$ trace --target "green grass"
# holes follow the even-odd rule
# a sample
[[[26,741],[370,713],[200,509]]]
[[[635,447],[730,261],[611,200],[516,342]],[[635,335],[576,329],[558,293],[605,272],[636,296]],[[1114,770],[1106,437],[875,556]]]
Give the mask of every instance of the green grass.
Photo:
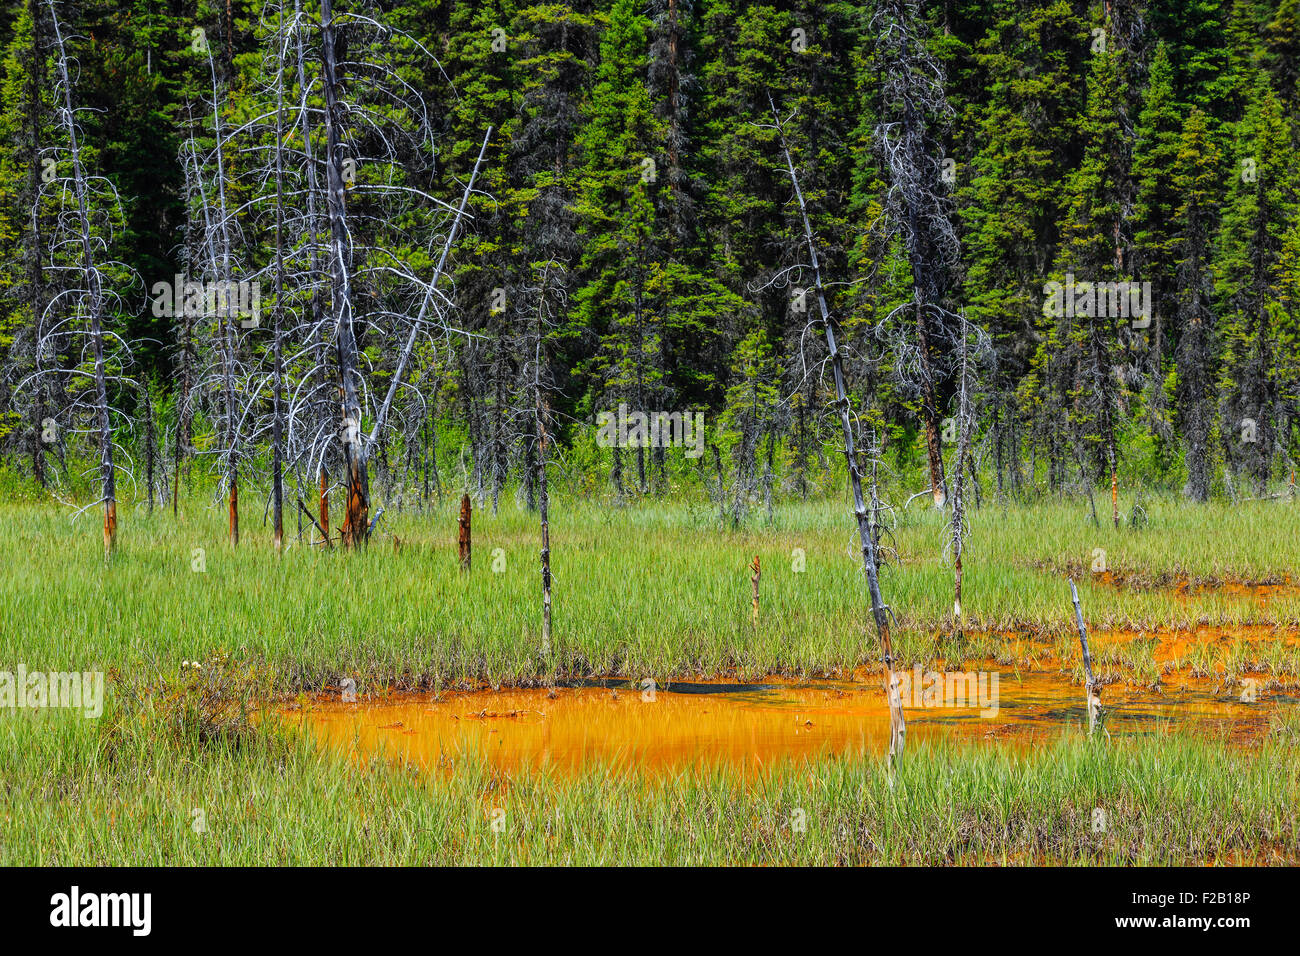
[[[133,722],[111,729],[61,714],[42,714],[0,723],[0,865],[60,865],[697,864],[939,864],[1013,863],[1118,864],[1293,863],[1300,859],[1300,770],[1292,731],[1249,750],[1174,735],[1099,745],[1074,736],[1032,753],[994,747],[911,747],[891,788],[882,760],[825,758],[809,764],[779,764],[763,777],[744,777],[727,768],[689,772],[664,780],[594,765],[575,778],[544,769],[505,777],[472,757],[425,774],[388,760],[355,761],[331,752],[317,753],[305,739],[284,742],[271,737],[199,747]],[[1096,808],[1105,812],[1104,830],[1094,825]],[[203,832],[195,832],[196,811],[202,811]],[[491,825],[499,809],[502,833]]]
[[[877,659],[846,507],[824,502],[782,506],[773,524],[721,532],[707,504],[652,504],[626,508],[560,496],[552,511],[556,615],[552,653],[540,654],[536,518],[507,501],[499,515],[475,513],[473,574],[456,568],[454,501],[426,514],[387,514],[381,528],[405,541],[399,553],[382,534],[364,554],[294,547],[280,560],[249,512],[239,549],[227,546],[223,511],[191,500],[181,520],[123,507],[120,550],[105,563],[95,514],[72,522],[70,511],[42,503],[0,508],[0,669],[110,669],[107,714],[96,722],[58,711],[0,713],[0,864],[757,863],[1112,863],[1297,862],[1297,724],[1285,708],[1269,740],[1247,748],[1212,739],[1159,735],[1098,745],[1068,735],[1049,748],[911,746],[892,788],[881,760],[830,757],[752,777],[722,767],[662,779],[593,765],[574,778],[545,769],[506,776],[473,758],[426,774],[385,759],[361,761],[267,734],[238,718],[241,704],[320,687],[352,673],[365,693],[396,687],[542,681],[556,675],[843,675]],[[1264,608],[1207,591],[1184,599],[1149,585],[1176,579],[1281,580],[1300,564],[1300,509],[1289,502],[1201,506],[1156,499],[1143,530],[1094,528],[1077,501],[974,511],[965,562],[967,623],[963,637],[951,637],[951,571],[942,561],[943,517],[920,507],[899,516],[893,533],[900,561],[883,572],[883,590],[898,619],[897,646],[907,662],[930,659],[941,632],[948,661],[985,658],[1082,676],[1063,569],[1088,569],[1100,547],[1110,569],[1137,586],[1115,588],[1083,572],[1079,591],[1093,632],[1254,623],[1288,632],[1300,618],[1300,598],[1284,593]],[[1194,644],[1181,666],[1288,682],[1300,673],[1296,649],[1268,632],[1231,645]],[[1101,674],[1148,683],[1161,672],[1151,638],[1105,648],[1096,661]],[[228,651],[231,669],[201,697],[180,664]],[[762,622],[751,627],[748,562],[762,557]],[[194,548],[205,548],[206,571],[192,570]],[[1106,812],[1106,831],[1094,832],[1093,809]],[[805,551],[806,571],[791,568],[795,548]],[[505,810],[503,833],[490,826],[495,808]],[[202,810],[206,832],[194,832],[194,810]]]
[[[703,505],[657,503],[623,509],[592,501],[559,499],[552,509],[555,629],[551,655],[541,656],[536,518],[507,499],[499,515],[474,514],[474,572],[463,576],[456,566],[454,501],[424,514],[385,515],[381,528],[406,542],[399,554],[381,534],[365,554],[347,554],[294,546],[278,561],[255,514],[245,513],[243,541],[235,551],[226,543],[222,510],[190,501],[181,519],[123,508],[119,552],[106,564],[94,513],[73,523],[69,511],[45,504],[0,509],[0,571],[7,600],[0,609],[0,660],[62,670],[97,665],[137,677],[174,672],[181,661],[221,649],[265,663],[276,690],[312,689],[352,673],[367,691],[378,687],[540,681],[557,674],[683,675],[844,674],[878,659],[847,510],[837,502],[784,505],[772,526],[719,532],[714,513]],[[1300,593],[1281,594],[1265,607],[1206,591],[1185,600],[1164,589],[1117,588],[1093,579],[1094,549],[1104,549],[1108,569],[1135,581],[1172,578],[1279,580],[1300,566],[1300,507],[1287,502],[1203,506],[1156,499],[1147,503],[1151,522],[1142,530],[1094,528],[1078,501],[974,511],[965,559],[965,639],[944,646],[949,659],[1002,659],[1028,666],[1046,660],[1077,668],[1077,641],[1063,568],[1083,568],[1079,592],[1093,633],[1116,628],[1153,630],[1250,623],[1291,630],[1300,619]],[[951,570],[943,560],[944,518],[914,504],[894,530],[900,561],[883,572],[882,589],[898,620],[897,649],[908,662],[930,658],[937,635],[951,633]],[[1281,640],[1268,640],[1258,653],[1276,677],[1300,674],[1300,651]],[[763,562],[761,627],[751,627],[748,562],[757,553]],[[1150,656],[1137,645],[1102,663],[1150,678]],[[1213,648],[1211,664],[1247,670],[1253,661]],[[195,548],[205,548],[206,572],[191,570]],[[794,549],[806,553],[806,571],[792,571]]]

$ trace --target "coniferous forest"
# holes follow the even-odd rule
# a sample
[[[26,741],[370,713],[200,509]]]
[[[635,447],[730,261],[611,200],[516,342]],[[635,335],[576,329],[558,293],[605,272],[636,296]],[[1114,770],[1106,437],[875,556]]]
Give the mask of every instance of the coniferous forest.
[[[1199,499],[1267,495],[1270,481],[1291,481],[1300,435],[1300,172],[1296,166],[1300,4],[1290,1],[736,3],[676,0],[581,3],[189,3],[20,0],[6,3],[0,147],[0,324],[3,457],[11,471],[56,489],[88,477],[112,499],[115,468],[128,468],[133,496],[165,504],[198,466],[229,493],[241,484],[340,482],[366,508],[372,474],[426,496],[452,479],[495,505],[507,485],[535,500],[537,460],[546,445],[571,451],[588,485],[626,496],[662,490],[676,464],[715,486],[733,520],[755,502],[823,487],[838,416],[824,316],[834,325],[858,451],[880,453],[944,502],[956,472],[986,475],[1004,493],[1148,484]]]

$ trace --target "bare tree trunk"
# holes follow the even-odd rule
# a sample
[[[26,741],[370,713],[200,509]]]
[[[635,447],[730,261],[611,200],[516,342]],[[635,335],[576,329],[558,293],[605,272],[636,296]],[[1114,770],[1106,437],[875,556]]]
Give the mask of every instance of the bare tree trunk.
[[[963,462],[968,454],[971,423],[969,401],[969,359],[965,317],[962,321],[962,340],[960,344],[960,387],[958,407],[958,423],[959,433],[955,461],[954,489],[951,522],[951,542],[954,558],[954,618],[958,634],[962,631],[964,619],[962,605],[962,556],[964,544],[964,491]]]
[[[283,252],[284,197],[283,153],[285,135],[284,130],[284,62],[279,59],[276,83],[276,134],[275,157],[276,194],[275,257],[275,302],[273,320],[273,381],[272,468],[273,546],[278,555],[283,553],[283,411],[284,398],[282,329],[285,270]],[[285,47],[283,40],[283,6],[278,10],[277,43],[282,58]]]
[[[551,651],[551,615],[552,611],[549,521],[549,497],[547,467],[549,432],[547,427],[548,409],[542,393],[544,314],[546,299],[546,275],[544,271],[540,292],[535,336],[533,391],[534,423],[537,439],[536,480],[541,542],[540,552],[542,593],[542,653],[548,656]]]
[[[373,450],[390,409],[410,358],[413,353],[415,344],[429,307],[433,301],[436,287],[444,271],[448,257],[459,229],[494,127],[489,126],[457,211],[448,232],[440,258],[428,285],[418,314],[414,321],[393,375],[384,401],[378,412],[367,443],[367,450]]]
[[[280,298],[282,292],[282,274],[277,279],[277,300],[274,319],[274,369],[273,373],[274,381],[272,436],[273,545],[278,554],[283,548],[283,390],[282,317]]]
[[[1118,498],[1118,484],[1115,440],[1113,430],[1108,434],[1107,443],[1107,459],[1111,482],[1112,522],[1114,528],[1118,529],[1119,525]]]
[[[149,501],[148,508],[149,513],[153,514],[154,502],[154,469],[156,453],[156,440],[153,407],[148,385],[142,387],[146,432],[146,488]]]
[[[1094,732],[1100,719],[1101,707],[1100,703],[1101,689],[1096,683],[1093,676],[1086,629],[1075,584],[1071,578],[1069,583],[1081,645],[1085,676],[1085,697],[1090,735]]]
[[[926,320],[924,316],[924,307],[919,298],[916,304],[918,337],[922,384],[922,422],[925,435],[933,503],[935,508],[942,509],[946,503],[947,493],[940,437],[939,422]]]
[[[469,495],[463,493],[460,507],[458,535],[458,553],[460,566],[463,571],[467,572],[471,570],[472,553],[472,508]]]
[[[850,480],[864,568],[867,578],[872,611],[883,658],[885,689],[891,712],[890,763],[900,758],[904,747],[906,727],[897,678],[893,670],[894,663],[888,612],[879,588],[876,551],[864,498],[853,433],[851,407],[845,387],[842,356],[836,341],[833,321],[826,303],[816,247],[804,200],[781,123],[769,93],[769,99],[786,160],[787,168],[800,209],[836,390],[836,405],[840,414],[845,457]]]
[[[193,345],[189,311],[182,306],[177,317],[180,323],[179,390],[176,396],[176,422],[173,449],[173,518],[178,517],[178,504],[180,496],[180,480],[185,454],[192,445],[190,406],[191,376],[191,362]],[[197,223],[192,210],[192,201],[187,189],[187,206],[188,212],[186,246],[187,267],[192,271],[198,259]]]
[[[239,539],[238,485],[237,476],[231,475],[228,504],[230,541],[232,546],[237,546]]]
[[[312,133],[307,97],[309,88],[305,67],[307,58],[303,40],[304,30],[296,29],[297,62],[296,67],[298,85],[302,98],[299,109],[300,125],[305,160],[307,225],[309,230],[308,252],[311,283],[311,300],[313,348],[317,356],[316,366],[320,377],[319,385],[322,395],[327,391],[329,383],[327,371],[327,350],[320,334],[321,318],[324,311],[319,277],[321,272],[318,253],[319,224],[316,205],[317,182]],[[324,449],[322,449],[318,472],[318,524],[323,543],[332,548],[330,529],[328,493],[328,476]],[[300,19],[301,9],[299,0],[295,0],[294,9],[295,24]],[[329,416],[328,409],[321,409],[322,422]]]
[[[43,488],[47,483],[46,472],[44,427],[47,387],[42,373],[44,326],[46,299],[42,258],[44,244],[40,204],[42,165],[34,161],[29,163],[28,189],[31,200],[31,248],[25,251],[28,263],[30,302],[35,327],[34,368],[37,374],[35,412],[32,424],[32,461],[34,478]],[[27,76],[27,118],[29,142],[33,147],[40,142],[43,127],[41,90],[47,80],[45,73],[45,58],[37,52],[45,49],[41,11],[39,4],[31,3],[30,8],[32,19],[32,51]]]
[[[329,501],[328,494],[328,475],[323,463],[319,470],[319,482],[318,503],[319,525],[323,538],[323,543],[332,547],[330,531]]]
[[[47,0],[57,51],[57,64],[64,95],[62,116],[73,168],[73,187],[77,202],[83,272],[86,283],[94,366],[95,404],[98,422],[99,439],[101,499],[104,509],[103,536],[106,557],[111,556],[116,542],[117,522],[117,508],[110,410],[108,401],[103,328],[103,291],[100,273],[94,262],[85,173],[83,169],[71,94],[72,78],[64,43],[53,0]]]
[[[236,309],[231,304],[228,291],[224,298],[219,294],[209,297],[209,305],[215,308],[221,342],[222,386],[227,477],[228,487],[229,540],[233,548],[237,546],[239,538],[238,515],[238,461],[234,378]],[[227,290],[234,288],[229,227],[230,217],[225,190],[226,178],[219,91],[215,59],[209,49],[208,60],[210,69],[212,98],[212,120],[218,206],[217,236],[220,242],[220,254],[210,245],[214,271]],[[203,208],[207,216],[206,202]]]
[[[366,445],[361,434],[360,374],[357,342],[353,327],[350,242],[347,225],[335,41],[335,32],[331,0],[321,0],[322,36],[322,75],[325,104],[327,201],[331,240],[332,307],[336,328],[336,345],[341,403],[341,435],[346,472],[345,515],[340,538],[345,548],[365,544],[368,532],[369,491]]]

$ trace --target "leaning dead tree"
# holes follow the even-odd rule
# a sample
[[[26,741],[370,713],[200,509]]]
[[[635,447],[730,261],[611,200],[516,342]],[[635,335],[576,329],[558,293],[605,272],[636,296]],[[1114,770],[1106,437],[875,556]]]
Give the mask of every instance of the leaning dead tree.
[[[374,423],[366,444],[367,453],[373,450],[384,426],[406,369],[413,355],[417,338],[426,325],[427,317],[431,307],[441,318],[445,308],[450,306],[450,301],[440,297],[438,285],[445,272],[449,256],[463,220],[467,215],[467,208],[494,128],[489,126],[459,205],[448,229],[441,255],[433,274],[429,280],[422,300],[420,310],[414,321],[392,377],[387,394],[375,417]]]
[[[876,546],[870,515],[863,494],[863,484],[853,427],[853,411],[846,391],[843,359],[835,334],[836,325],[828,309],[814,235],[790,149],[785,136],[784,125],[769,94],[775,129],[778,135],[799,210],[822,324],[835,388],[835,405],[839,413],[863,564],[884,667],[884,683],[891,714],[890,763],[900,758],[904,747],[906,727],[897,677],[894,672],[889,608],[883,601],[879,585]]]
[[[1071,578],[1069,584],[1080,641],[1085,680],[1085,701],[1087,713],[1089,734],[1093,734],[1099,725],[1101,714],[1101,685],[1096,682],[1093,675],[1086,628],[1075,583]]]

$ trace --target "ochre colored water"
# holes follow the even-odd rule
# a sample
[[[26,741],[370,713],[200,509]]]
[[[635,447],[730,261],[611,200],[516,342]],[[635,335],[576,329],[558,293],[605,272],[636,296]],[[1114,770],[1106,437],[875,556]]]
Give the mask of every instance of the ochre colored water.
[[[1210,595],[1236,600],[1250,600],[1262,608],[1275,598],[1300,594],[1300,583],[1289,578],[1273,583],[1259,583],[1236,581],[1227,581],[1212,583],[1196,583],[1184,577],[1162,587],[1139,587],[1138,590],[1167,591],[1186,601]],[[1130,588],[1128,580],[1107,571],[1092,575],[1094,580],[1119,589]]]
[[[1155,640],[1154,656],[1157,661],[1167,661],[1183,655],[1192,647],[1204,644],[1220,644],[1226,647],[1241,644],[1280,644],[1293,647],[1300,644],[1300,635],[1294,629],[1254,624],[1236,624],[1231,626],[1199,625],[1189,628],[1158,628],[1138,630],[1101,630],[1089,633],[1090,644],[1126,643],[1135,640]]]
[[[570,772],[595,763],[667,771],[718,763],[751,771],[788,758],[886,753],[889,733],[888,709],[879,683],[821,682],[814,684],[771,683],[761,688],[709,693],[643,692],[631,686],[456,692],[346,703],[326,699],[281,711],[283,721],[306,730],[325,745],[356,755],[402,757],[428,769],[461,756],[480,755],[500,769],[548,765]],[[1027,747],[1081,731],[1085,715],[1082,689],[1058,675],[999,673],[996,712],[956,696],[947,702],[965,706],[925,706],[920,695],[906,709],[909,741],[944,739]],[[1294,706],[1294,699],[1263,695],[1254,703],[1243,703],[1232,689],[1217,695],[1206,689],[1179,687],[1158,695],[1112,685],[1103,691],[1107,732],[1113,735],[1161,733],[1183,723],[1245,743],[1261,735],[1278,707]]]

